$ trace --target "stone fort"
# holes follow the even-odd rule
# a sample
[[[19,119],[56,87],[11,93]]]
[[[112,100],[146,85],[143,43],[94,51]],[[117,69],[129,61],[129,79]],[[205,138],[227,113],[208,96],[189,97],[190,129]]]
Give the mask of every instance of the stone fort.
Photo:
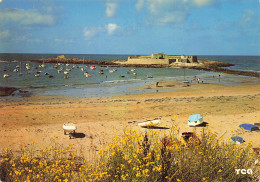
[[[198,63],[197,58],[197,56],[189,55],[169,55],[162,53],[156,54],[152,53],[152,55],[136,56],[129,56],[127,62],[129,64],[169,64],[167,65],[174,63]]]

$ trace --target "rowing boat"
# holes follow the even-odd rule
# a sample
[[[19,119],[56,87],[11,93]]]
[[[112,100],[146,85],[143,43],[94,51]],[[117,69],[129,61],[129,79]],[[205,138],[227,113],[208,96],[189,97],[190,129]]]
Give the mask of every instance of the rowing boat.
[[[149,120],[144,122],[138,123],[139,126],[144,127],[151,127],[155,126],[159,124],[161,119],[159,118],[160,119]]]
[[[71,123],[65,123],[63,124],[64,134],[70,133],[68,134],[72,133],[76,133],[75,132],[77,128],[77,126],[75,124]]]

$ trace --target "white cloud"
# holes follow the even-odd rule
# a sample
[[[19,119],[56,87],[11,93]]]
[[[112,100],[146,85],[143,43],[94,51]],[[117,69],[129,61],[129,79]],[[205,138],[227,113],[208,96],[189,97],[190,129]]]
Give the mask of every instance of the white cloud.
[[[106,9],[106,16],[109,17],[114,17],[118,6],[119,5],[115,2],[107,2],[105,3]]]
[[[72,40],[67,40],[56,38],[53,40],[57,43],[66,43],[67,44],[74,43],[74,41]]]
[[[0,4],[2,1],[3,0],[0,0]]]
[[[104,30],[100,27],[85,27],[83,30],[83,34],[86,39],[90,39],[96,36]]]
[[[105,25],[102,27],[85,27],[83,30],[83,34],[85,38],[85,39],[89,40],[101,34],[102,33],[106,33],[111,36],[112,35],[114,35],[116,33],[120,33],[121,27],[116,24],[114,24],[110,23],[110,24]],[[60,41],[61,40],[57,39],[56,42]]]
[[[212,4],[212,3],[218,1],[216,0],[138,0],[136,5],[136,9],[139,10],[144,7],[148,9],[149,15],[149,21],[148,19],[149,24],[163,25],[170,24],[179,24],[183,22],[189,15],[190,11],[195,8],[199,8]]]
[[[10,9],[11,8],[7,8],[0,12],[0,20],[3,22],[9,21],[13,21],[19,24],[24,25],[46,25],[50,26],[56,24],[56,21],[54,17],[50,14],[45,14],[41,13],[36,10],[32,9],[33,10],[25,10],[16,8]]]
[[[253,20],[254,15],[255,15],[254,11],[247,9],[243,11],[245,12],[244,13],[242,19],[240,21],[240,25],[244,26]]]
[[[120,27],[116,24],[108,24],[107,26],[106,24],[106,28],[107,30],[109,35],[113,35],[116,31],[120,29]]]
[[[193,1],[195,4],[196,5],[199,7],[207,6],[208,5],[215,2],[217,0],[193,0]]]
[[[8,30],[4,30],[6,31],[0,31],[0,40],[7,39],[10,37],[10,34]]]
[[[141,10],[143,8],[144,4],[144,0],[138,0],[136,4],[136,8],[137,10]]]

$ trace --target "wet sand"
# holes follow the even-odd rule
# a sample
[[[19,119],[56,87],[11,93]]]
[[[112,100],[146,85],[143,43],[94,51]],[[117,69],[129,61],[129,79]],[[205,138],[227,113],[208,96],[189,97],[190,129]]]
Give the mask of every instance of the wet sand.
[[[227,85],[219,83],[208,83],[200,84],[193,82],[187,85],[176,81],[161,81],[156,88],[156,82],[150,85],[146,85],[138,89],[153,89],[154,93],[137,94],[120,96],[93,98],[83,98],[71,99],[54,96],[36,96],[20,98],[4,97],[0,97],[0,152],[6,147],[16,152],[24,146],[29,146],[36,140],[35,148],[46,147],[55,141],[65,146],[73,144],[78,151],[82,151],[88,153],[98,150],[107,146],[112,141],[115,136],[119,136],[123,134],[124,129],[130,128],[138,130],[145,133],[147,129],[138,127],[137,123],[150,119],[161,118],[161,122],[157,130],[161,130],[164,132],[170,132],[169,128],[175,125],[179,130],[179,137],[182,132],[197,130],[199,132],[203,129],[200,127],[188,127],[187,122],[189,115],[199,113],[204,116],[204,121],[208,123],[208,128],[216,132],[228,142],[229,137],[238,135],[244,138],[246,142],[253,141],[253,147],[260,147],[260,143],[259,139],[260,131],[251,132],[243,131],[238,127],[239,124],[246,123],[254,124],[260,121],[260,86],[258,78],[246,77],[235,82],[236,84]],[[77,131],[76,138],[70,140],[68,135],[63,134],[62,124],[66,122],[71,122],[77,124]],[[175,119],[172,117],[177,114],[180,116]]]

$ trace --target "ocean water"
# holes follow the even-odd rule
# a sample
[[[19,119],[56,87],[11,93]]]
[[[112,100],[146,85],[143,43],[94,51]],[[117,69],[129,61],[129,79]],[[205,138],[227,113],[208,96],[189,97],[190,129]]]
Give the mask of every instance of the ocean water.
[[[120,67],[106,67],[95,65],[97,69],[93,70],[89,69],[91,65],[75,65],[71,64],[67,67],[65,64],[61,65],[57,68],[54,68],[54,63],[46,63],[46,67],[42,68],[39,63],[31,62],[29,61],[33,59],[48,58],[58,57],[58,54],[12,54],[0,53],[0,86],[4,86],[17,87],[23,91],[27,91],[26,94],[17,91],[14,95],[17,96],[38,95],[56,95],[70,97],[94,97],[120,95],[149,92],[156,92],[152,90],[128,89],[159,81],[168,80],[177,80],[182,81],[185,79],[191,79],[195,75],[200,77],[209,76],[216,76],[221,73],[203,71],[199,70],[171,68],[142,68]],[[259,56],[198,56],[198,59],[204,59],[221,61],[234,64],[236,65],[231,67],[228,69],[253,71],[259,71],[260,69]],[[82,58],[90,60],[104,61],[121,60],[125,60],[130,55],[111,55],[69,54],[65,57],[72,58]],[[63,72],[70,68],[68,80],[64,78],[65,74]],[[19,72],[14,72],[15,66],[20,66]],[[86,77],[83,73],[87,71],[92,76]],[[26,64],[31,65],[31,70],[26,70]],[[39,77],[34,77],[37,72],[41,72]],[[3,77],[4,74],[9,74],[8,78]],[[100,70],[103,70],[104,74],[99,74]],[[116,68],[116,71],[112,72],[109,71]],[[62,67],[64,71],[58,72]],[[152,75],[152,78],[148,78],[148,75]],[[215,82],[210,80],[207,82]],[[50,75],[54,77],[49,78]],[[84,68],[84,71],[80,70]]]

